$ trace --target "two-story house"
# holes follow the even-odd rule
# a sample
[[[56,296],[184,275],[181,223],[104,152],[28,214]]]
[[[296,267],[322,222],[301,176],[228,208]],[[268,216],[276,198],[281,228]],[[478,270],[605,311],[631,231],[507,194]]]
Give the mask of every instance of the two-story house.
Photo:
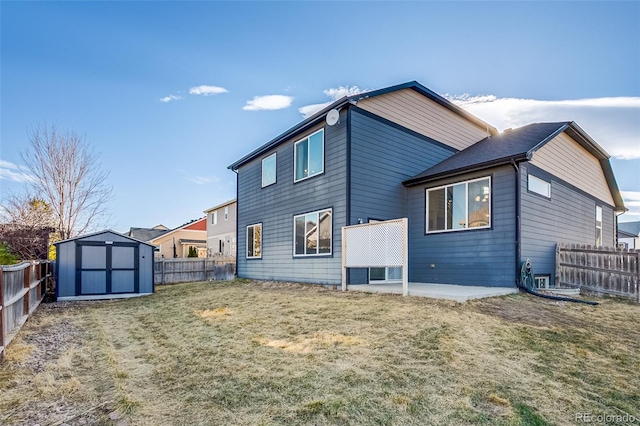
[[[503,133],[415,81],[340,99],[229,166],[237,175],[238,229],[238,277],[330,284],[341,283],[341,228],[348,225],[407,217],[409,221],[409,282],[515,287],[521,261],[531,258],[537,275],[553,284],[556,242],[614,246],[616,214],[625,210],[606,152],[573,122],[534,124]],[[376,268],[350,271],[350,284],[398,279],[399,273],[392,268]]]
[[[203,211],[207,215],[206,222],[207,238],[206,236],[207,257],[213,257],[220,256],[235,257],[236,249],[237,206],[236,199],[233,199]]]

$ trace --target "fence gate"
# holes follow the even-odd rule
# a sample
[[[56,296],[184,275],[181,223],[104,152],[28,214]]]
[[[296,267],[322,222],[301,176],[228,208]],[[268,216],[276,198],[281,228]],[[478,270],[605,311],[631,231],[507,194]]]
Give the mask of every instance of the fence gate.
[[[347,291],[347,268],[402,267],[402,277],[403,295],[408,295],[408,218],[348,226],[342,227],[342,290]]]

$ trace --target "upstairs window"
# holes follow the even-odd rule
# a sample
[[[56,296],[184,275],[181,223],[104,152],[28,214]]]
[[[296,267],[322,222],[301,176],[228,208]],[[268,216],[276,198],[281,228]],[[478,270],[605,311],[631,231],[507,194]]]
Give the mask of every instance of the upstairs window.
[[[537,177],[533,175],[529,174],[528,177],[528,190],[543,196],[547,198],[551,198],[551,186],[550,182],[544,180]]]
[[[217,223],[217,211],[214,211],[212,214],[211,219],[211,223],[212,225],[216,225]]]
[[[324,169],[324,130],[322,129],[305,138],[295,143],[294,148],[294,180],[295,182],[323,173]]]
[[[294,218],[294,256],[321,255],[330,255],[332,246],[332,210],[328,209],[296,216]]]
[[[427,224],[427,232],[455,231],[472,229],[489,228],[491,223],[490,211],[491,201],[491,189],[490,178],[486,177],[427,190],[426,198]]]
[[[262,160],[262,188],[276,183],[276,153],[274,153],[267,157]]]
[[[256,259],[262,257],[261,247],[262,239],[262,224],[256,224],[247,226],[247,252],[246,257],[249,259]]]
[[[228,220],[229,214],[229,208],[228,206],[224,208],[224,220]]]

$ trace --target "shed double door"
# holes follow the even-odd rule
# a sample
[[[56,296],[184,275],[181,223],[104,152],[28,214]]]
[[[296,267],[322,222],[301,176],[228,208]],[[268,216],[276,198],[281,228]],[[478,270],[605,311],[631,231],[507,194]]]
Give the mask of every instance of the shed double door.
[[[138,244],[134,243],[114,242],[78,242],[76,248],[76,295],[92,295],[134,293],[139,293],[139,275]]]

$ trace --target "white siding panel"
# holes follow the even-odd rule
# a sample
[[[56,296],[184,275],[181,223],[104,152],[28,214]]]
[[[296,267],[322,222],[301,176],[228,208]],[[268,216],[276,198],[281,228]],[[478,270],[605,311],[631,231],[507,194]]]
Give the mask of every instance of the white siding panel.
[[[601,166],[598,159],[596,158],[567,134],[561,133],[534,153],[531,163],[536,166],[553,174],[574,186],[613,206],[614,202]]]
[[[487,130],[467,120],[411,89],[402,90],[358,101],[359,107],[421,134],[460,150],[464,149],[487,136]]]

